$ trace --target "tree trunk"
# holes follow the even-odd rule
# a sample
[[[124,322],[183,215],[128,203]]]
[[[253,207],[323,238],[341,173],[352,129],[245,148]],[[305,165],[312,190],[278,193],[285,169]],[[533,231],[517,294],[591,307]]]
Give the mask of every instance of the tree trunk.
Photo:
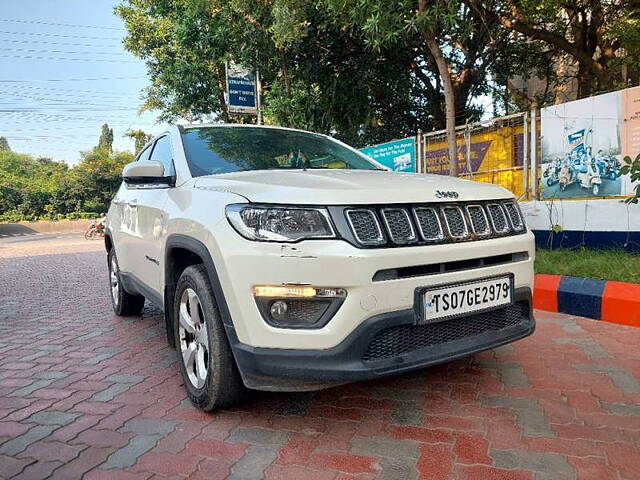
[[[439,45],[435,37],[428,29],[424,34],[427,46],[437,65],[444,92],[446,123],[446,132],[450,172],[450,176],[458,176],[457,146],[456,142],[455,121],[455,96],[451,77],[447,63],[443,56]]]

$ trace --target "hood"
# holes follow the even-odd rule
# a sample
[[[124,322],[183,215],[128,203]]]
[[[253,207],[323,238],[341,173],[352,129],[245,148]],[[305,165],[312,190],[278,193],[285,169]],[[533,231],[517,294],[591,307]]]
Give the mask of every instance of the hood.
[[[262,203],[324,205],[341,205],[441,202],[500,199],[514,196],[507,190],[492,184],[475,182],[441,175],[404,173],[384,171],[350,170],[270,170],[237,172],[199,177],[195,179],[195,188],[231,192],[244,196],[251,202]],[[437,191],[448,192],[457,192],[458,198],[439,198],[435,195]]]

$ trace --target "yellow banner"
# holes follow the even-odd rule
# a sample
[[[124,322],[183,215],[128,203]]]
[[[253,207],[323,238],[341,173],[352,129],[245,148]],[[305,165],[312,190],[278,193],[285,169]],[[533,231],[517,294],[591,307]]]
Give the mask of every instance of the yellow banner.
[[[458,138],[458,151],[457,155],[459,176],[482,182],[498,184],[512,191],[516,196],[520,196],[523,192],[524,125],[504,127],[490,131],[476,133],[471,135],[469,160],[467,161],[466,147],[464,138]],[[449,175],[449,171],[446,140],[433,143],[425,142],[423,166],[426,173]]]

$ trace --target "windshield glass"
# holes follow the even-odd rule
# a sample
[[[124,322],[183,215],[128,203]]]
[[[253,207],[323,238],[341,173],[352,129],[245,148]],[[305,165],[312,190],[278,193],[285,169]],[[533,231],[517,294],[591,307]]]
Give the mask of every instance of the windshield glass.
[[[351,169],[380,170],[376,165],[354,152],[324,136],[310,133],[270,128],[246,127],[203,127],[186,129],[182,135],[187,160],[192,176],[198,176],[252,170],[291,169]]]

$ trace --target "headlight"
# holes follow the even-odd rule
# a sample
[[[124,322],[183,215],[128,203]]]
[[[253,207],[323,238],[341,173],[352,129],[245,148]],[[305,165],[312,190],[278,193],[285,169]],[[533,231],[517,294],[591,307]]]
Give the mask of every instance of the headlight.
[[[336,238],[327,210],[322,208],[304,208],[284,206],[280,207],[246,204],[233,204],[226,207],[226,215],[233,227],[244,237],[250,240],[285,242],[294,242],[305,239],[324,238]]]

